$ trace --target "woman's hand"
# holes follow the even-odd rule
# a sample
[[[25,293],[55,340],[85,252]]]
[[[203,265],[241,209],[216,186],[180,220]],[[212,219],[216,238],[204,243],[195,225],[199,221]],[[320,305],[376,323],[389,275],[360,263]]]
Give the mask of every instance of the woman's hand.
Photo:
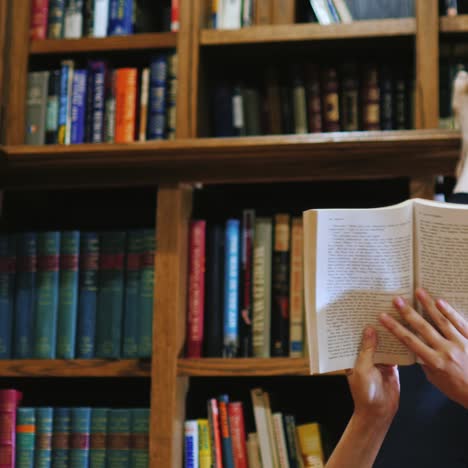
[[[468,322],[448,304],[440,299],[434,301],[424,289],[417,289],[416,296],[431,319],[434,325],[428,322],[400,297],[394,299],[394,304],[402,317],[410,326],[415,333],[413,333],[388,315],[384,314],[380,317],[382,324],[395,336],[412,351],[416,354],[422,363],[424,371],[429,381],[437,387],[451,399],[468,409]]]

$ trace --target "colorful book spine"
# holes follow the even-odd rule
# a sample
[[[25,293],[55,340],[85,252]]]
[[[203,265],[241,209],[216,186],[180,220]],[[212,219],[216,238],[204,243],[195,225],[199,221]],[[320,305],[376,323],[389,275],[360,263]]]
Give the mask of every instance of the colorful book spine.
[[[94,16],[95,0],[85,0],[84,11],[84,18],[83,35],[86,37],[94,37]]]
[[[150,410],[145,408],[131,409],[131,437],[130,435],[131,443],[130,468],[144,468],[149,466],[149,424]]]
[[[30,34],[30,40],[42,40],[47,38],[48,11],[49,9],[49,0],[33,0],[32,3],[31,17]]]
[[[80,70],[75,70],[73,76],[71,110],[71,144],[77,144],[85,142],[85,128],[86,104],[87,70],[82,69]]]
[[[167,139],[172,140],[176,138],[177,116],[177,95],[178,81],[177,77],[178,67],[178,57],[177,53],[168,54],[168,66],[167,89],[168,87],[166,107],[167,105]]]
[[[138,357],[143,358],[148,358],[152,356],[153,332],[153,319],[154,283],[156,240],[156,234],[154,229],[146,229],[142,231],[142,244],[141,263],[139,284],[139,315],[140,317],[138,327]]]
[[[54,231],[38,233],[37,286],[35,317],[34,357],[41,359],[54,359],[56,356],[56,341],[59,283],[59,265],[60,243],[60,232]]]
[[[199,463],[199,468],[212,468],[212,460],[210,440],[209,424],[207,419],[199,419],[197,422],[198,426],[199,444],[198,443]]]
[[[223,468],[222,451],[221,439],[220,424],[219,407],[217,399],[210,399],[208,402],[208,416],[210,432],[210,441],[212,456],[212,460],[214,468]]]
[[[299,443],[299,447],[304,466],[312,466],[323,467],[325,463],[320,430],[320,427],[318,423],[310,423],[297,426],[297,432]]]
[[[322,106],[323,116],[323,130],[326,132],[336,132],[340,131],[340,118],[339,95],[338,91],[339,87],[338,82],[338,77],[336,68],[330,66],[325,68],[322,77],[321,87],[323,92],[322,97],[323,102]]]
[[[304,345],[303,341],[304,331],[304,292],[303,269],[303,233],[302,218],[293,218],[291,230],[291,256],[290,279],[290,335],[289,356],[295,358],[304,357]]]
[[[58,144],[70,144],[71,126],[71,98],[74,66],[74,62],[70,60],[66,60],[61,62],[61,73],[60,94],[59,105],[58,128]]]
[[[122,68],[115,71],[116,75],[115,128],[115,142],[120,143],[133,142],[135,138],[136,112],[137,84],[137,68]]]
[[[204,310],[205,272],[206,221],[202,220],[191,220],[189,230],[189,265],[188,294],[187,342],[187,352],[186,354],[188,358],[200,358],[202,354]]]
[[[128,467],[130,460],[130,443],[131,415],[130,410],[125,409],[109,410],[108,439],[107,462],[107,468],[124,468]]]
[[[287,447],[289,458],[289,462],[290,468],[300,468],[298,454],[297,440],[296,431],[296,424],[295,419],[293,415],[284,415],[284,422],[285,432]]]
[[[48,30],[47,37],[50,39],[61,39],[64,34],[65,0],[49,0],[48,25]]]
[[[228,414],[231,433],[235,466],[235,468],[248,468],[248,464],[245,427],[243,407],[242,402],[233,402],[228,404]]]
[[[34,319],[34,314],[36,299],[37,251],[37,238],[36,233],[28,232],[17,234],[17,267],[14,328],[14,357],[20,359],[31,358],[33,353]]]
[[[187,420],[184,424],[184,468],[199,468],[199,452],[198,429],[198,424],[196,420]]]
[[[66,4],[64,22],[64,37],[77,39],[82,37],[83,25],[83,16],[84,0],[66,0]]]
[[[36,408],[36,439],[34,468],[51,468],[52,450],[53,419],[53,408],[49,407],[42,407],[40,408]]]
[[[93,408],[91,412],[90,446],[89,468],[106,468],[107,450],[107,438],[108,418],[109,410],[106,408]]]
[[[121,231],[102,233],[100,240],[99,277],[98,300],[98,305],[96,325],[96,356],[102,358],[120,358],[122,318],[123,314],[124,266],[124,258],[126,239],[126,233]]]
[[[93,33],[94,37],[105,37],[107,34],[109,14],[109,0],[94,0],[94,16]]]
[[[99,235],[95,232],[85,232],[81,234],[80,259],[79,284],[79,290],[76,353],[78,359],[89,359],[94,357],[95,353],[96,317],[97,306],[99,261]]]
[[[149,68],[144,68],[141,74],[140,87],[140,116],[138,138],[139,141],[146,141],[148,118],[149,87],[150,73]]]
[[[46,125],[45,144],[56,144],[58,140],[59,106],[61,82],[61,70],[51,70],[49,77],[46,116]]]
[[[91,408],[85,407],[79,408],[71,408],[71,428],[70,451],[70,461],[69,468],[88,468],[89,464],[90,446],[91,414]]]
[[[34,468],[35,449],[36,427],[35,409],[23,407],[24,408],[18,408],[17,413],[16,438],[16,468]]]
[[[16,266],[16,239],[14,235],[2,234],[0,236],[0,359],[8,359],[12,357],[12,337],[13,325],[15,280]]]
[[[171,31],[175,31],[173,32],[179,31],[180,25],[179,15],[180,5],[179,7],[180,0],[172,0],[171,5]]]
[[[229,399],[228,395],[221,395],[218,399],[219,412],[220,430],[222,447],[223,461],[223,468],[234,468],[234,464],[233,447],[227,407],[228,407]]]
[[[80,231],[65,231],[61,233],[60,246],[60,264],[59,287],[58,319],[57,328],[57,358],[66,359],[71,359],[75,358],[76,341],[76,330],[78,299],[78,265],[80,242]]]
[[[151,61],[150,68],[150,80],[148,120],[147,136],[147,140],[160,139],[166,138],[166,108],[168,65],[168,58],[165,53],[156,57]]]
[[[113,70],[107,73],[105,84],[105,105],[104,128],[104,141],[112,143],[115,139],[116,121],[116,83],[117,71]]]
[[[224,334],[223,355],[226,357],[234,357],[237,355],[239,338],[238,331],[239,309],[239,293],[240,247],[240,222],[236,219],[231,219],[226,222],[225,239],[225,257],[224,316]]]
[[[372,65],[368,65],[364,67],[363,74],[361,96],[362,101],[361,105],[362,111],[362,129],[367,131],[380,129],[380,93],[379,86],[378,71],[376,67]]]
[[[87,141],[94,143],[100,143],[104,141],[104,129],[105,107],[105,88],[107,69],[105,62],[101,61],[90,61],[88,64],[88,75],[89,73],[87,95],[88,99],[87,122]]]
[[[108,24],[108,36],[119,35],[128,35],[133,33],[133,0],[110,0],[110,4]]]
[[[68,468],[69,464],[70,449],[71,417],[70,408],[55,408],[53,412],[53,423],[52,446],[52,455],[51,464],[52,468]]]
[[[0,464],[0,468],[15,468],[16,436],[16,414],[19,403],[22,397],[21,393],[15,390],[0,390]]]

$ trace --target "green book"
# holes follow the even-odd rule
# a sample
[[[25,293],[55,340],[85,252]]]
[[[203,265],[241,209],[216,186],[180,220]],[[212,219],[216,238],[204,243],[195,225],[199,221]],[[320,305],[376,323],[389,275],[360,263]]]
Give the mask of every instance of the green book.
[[[148,468],[149,464],[149,425],[150,409],[131,409],[131,444],[130,467],[133,468]]]
[[[36,425],[35,408],[28,408],[18,408],[17,413],[16,438],[16,460],[15,464],[16,468],[34,468],[35,445],[36,431]]]
[[[110,410],[106,408],[93,408],[91,411],[91,422],[90,445],[90,459],[89,468],[106,468],[107,442],[108,415]]]
[[[34,468],[51,468],[52,454],[53,415],[53,408],[49,407],[43,407],[39,408],[36,408],[36,422],[35,457]]]
[[[117,409],[109,411],[108,431],[107,468],[128,468],[130,461],[130,442],[131,420],[131,410],[125,409]]]
[[[70,410],[69,408],[54,408],[53,424],[52,447],[52,468],[68,468],[69,456],[71,423]]]

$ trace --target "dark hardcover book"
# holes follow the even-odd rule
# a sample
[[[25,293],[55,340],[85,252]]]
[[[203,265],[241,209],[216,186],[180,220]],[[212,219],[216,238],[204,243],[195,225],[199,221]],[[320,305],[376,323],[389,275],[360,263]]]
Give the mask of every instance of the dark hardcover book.
[[[133,33],[133,4],[134,0],[110,0],[109,8],[108,31],[108,36],[119,35],[128,35]]]
[[[289,84],[282,84],[280,87],[281,118],[282,133],[287,134],[291,134],[295,133],[294,125],[293,102],[292,89]]]
[[[340,103],[341,107],[340,111],[341,121],[341,127],[342,131],[355,131],[359,130],[359,83],[358,70],[356,65],[351,63],[343,65],[341,72],[341,84]]]
[[[68,39],[68,38],[73,39],[81,38],[83,31],[83,20],[84,0],[66,0],[65,16],[64,21],[64,37]]]
[[[94,37],[94,20],[95,4],[95,0],[85,0],[84,9],[84,13],[83,36],[86,37]]]
[[[71,103],[71,144],[77,144],[85,142],[85,128],[86,106],[87,70],[82,69],[80,70],[75,70],[73,76]]]
[[[246,87],[242,89],[243,107],[243,113],[245,121],[245,131],[246,135],[250,136],[261,135],[261,119],[260,98],[258,90],[251,87]]]
[[[294,133],[299,134],[307,133],[308,129],[307,114],[307,104],[305,86],[303,71],[299,65],[295,65],[290,70],[293,116],[293,129]]]
[[[375,19],[394,18],[409,17],[414,16],[415,8],[415,0],[346,0],[347,5],[354,20],[358,20]]]
[[[105,92],[107,69],[106,63],[102,61],[90,61],[88,64],[87,102],[86,142],[99,143],[104,141],[105,98]]]
[[[223,468],[234,468],[234,459],[232,441],[231,432],[229,423],[228,412],[228,407],[229,399],[228,395],[222,395],[218,398],[219,416],[221,439],[222,450]]]
[[[331,66],[324,67],[322,74],[321,88],[322,94],[322,107],[323,131],[328,132],[335,132],[340,131],[340,119],[339,96],[339,89],[338,76],[336,68]]]
[[[69,457],[71,426],[71,417],[70,408],[55,408],[53,412],[53,423],[52,446],[52,468],[61,467],[67,467],[69,463]]]
[[[45,140],[46,118],[49,72],[30,72],[28,75],[28,83],[26,107],[26,135],[25,140],[26,144],[37,145],[44,144]]]
[[[297,445],[296,426],[295,417],[292,415],[284,415],[283,418],[284,432],[285,432],[289,463],[290,468],[300,468],[300,462],[297,455],[299,453]]]
[[[267,125],[265,133],[268,134],[279,134],[283,133],[282,124],[282,116],[280,87],[278,71],[274,66],[269,66],[266,71],[265,78],[266,102]]]
[[[166,135],[167,85],[168,71],[168,59],[167,54],[161,54],[153,59],[150,64],[150,81],[148,107],[148,115],[147,140],[164,139]]]
[[[309,64],[306,68],[306,96],[307,102],[308,128],[309,132],[314,133],[323,132],[322,113],[321,90],[319,68],[315,65]]]
[[[392,70],[389,65],[383,65],[380,69],[380,74],[379,78],[380,82],[380,125],[382,130],[393,130],[394,114],[394,110],[393,105],[394,101],[393,96],[393,81]]]
[[[442,128],[452,128],[452,119],[451,96],[451,79],[450,66],[449,62],[445,59],[441,59],[440,64],[439,96],[439,126]]]
[[[16,236],[12,234],[1,234],[0,237],[0,359],[10,359],[12,356],[12,330],[14,311],[14,293],[15,289],[14,285],[16,270]]]
[[[34,466],[42,468],[51,468],[52,448],[53,422],[53,407],[41,407],[36,409],[35,416],[36,419],[35,458]]]
[[[407,83],[404,77],[401,73],[398,73],[398,76],[395,77],[394,86],[394,129],[397,130],[406,129],[407,99]]]
[[[378,68],[374,65],[365,65],[362,70],[361,89],[361,102],[362,122],[361,126],[363,130],[380,130],[380,100],[379,79]]]
[[[64,29],[65,7],[66,0],[50,0],[49,6],[48,23],[48,35],[47,33],[49,39],[61,39],[64,35]]]
[[[232,88],[227,82],[220,82],[215,84],[213,94],[213,119],[214,137],[231,137],[235,135],[233,121],[233,111]]]
[[[22,407],[17,409],[16,441],[16,458],[15,462],[17,468],[33,468],[34,466],[36,427],[35,408],[27,407],[29,408]]]
[[[91,416],[91,408],[87,407],[83,407],[79,408],[71,408],[71,426],[70,449],[70,459],[69,468],[89,468],[90,442]]]
[[[234,132],[235,136],[245,136],[246,134],[245,120],[243,99],[242,84],[238,83],[233,86],[232,92],[232,119],[234,128]]]
[[[45,144],[56,144],[58,141],[58,122],[59,102],[60,94],[61,72],[60,70],[51,70],[49,77],[48,92],[46,114],[46,125]]]

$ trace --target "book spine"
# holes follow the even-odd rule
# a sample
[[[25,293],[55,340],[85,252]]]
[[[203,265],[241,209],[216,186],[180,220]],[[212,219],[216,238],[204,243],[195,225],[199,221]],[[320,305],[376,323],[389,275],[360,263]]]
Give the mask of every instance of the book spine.
[[[50,70],[47,101],[46,114],[46,125],[45,144],[56,144],[58,141],[58,124],[61,78],[61,70]]]
[[[294,133],[299,134],[307,133],[308,129],[305,86],[301,70],[296,66],[291,70],[292,80],[292,87],[294,126]]]
[[[196,420],[187,420],[184,424],[184,458],[185,462],[184,464],[184,468],[199,468],[199,452],[198,429],[198,424]]]
[[[223,461],[223,468],[234,468],[234,461],[232,440],[227,407],[229,402],[229,399],[227,395],[221,395],[218,399],[219,412],[220,430],[222,447]]]
[[[84,407],[86,408],[72,408],[71,413],[71,418],[70,461],[69,468],[88,468],[89,462],[90,437],[91,415],[91,408]]]
[[[210,433],[210,443],[212,456],[213,468],[223,468],[222,455],[221,435],[220,430],[219,411],[219,407],[217,399],[210,399],[208,402],[208,417]]]
[[[71,416],[69,408],[55,408],[53,412],[53,424],[52,445],[51,468],[68,468],[70,452]]]
[[[225,267],[224,271],[225,275],[224,288],[224,316],[223,353],[224,357],[235,357],[238,352],[238,346],[239,338],[238,331],[239,309],[239,295],[240,251],[240,221],[235,219],[231,219],[226,222],[225,239]]]
[[[458,13],[458,0],[445,0],[446,11],[446,15],[449,16],[456,16]]]
[[[38,234],[37,286],[35,318],[34,357],[41,359],[54,359],[56,356],[56,339],[59,284],[59,265],[60,243],[60,232],[55,231],[43,232]]]
[[[87,70],[75,70],[73,76],[71,112],[71,144],[77,144],[85,142],[85,127],[86,105]]]
[[[95,0],[85,0],[84,11],[84,18],[83,35],[86,37],[94,37],[94,18],[95,10],[94,12],[95,4]]]
[[[393,80],[391,66],[382,66],[380,72],[380,114],[381,130],[392,130],[393,128],[394,117],[393,98]]]
[[[61,233],[60,260],[59,291],[58,319],[57,330],[57,357],[64,359],[71,359],[75,358],[77,309],[78,299],[78,264],[80,241],[80,231],[66,231]]]
[[[362,97],[362,102],[361,106],[362,110],[362,130],[380,130],[380,95],[378,77],[378,71],[376,67],[372,65],[364,66],[363,74],[361,95]]]
[[[232,102],[233,102],[232,106],[233,114],[232,118],[234,127],[235,136],[246,136],[246,124],[244,112],[245,102],[244,104],[243,88],[241,84],[237,84],[233,87]]]
[[[124,272],[124,256],[126,240],[126,232],[103,232],[100,240],[101,252],[99,260],[99,275],[98,304],[96,330],[96,356],[102,358],[120,358],[121,333],[123,306]]]
[[[299,461],[297,457],[298,450],[296,442],[296,425],[294,416],[290,415],[284,415],[284,419],[285,435],[289,459],[290,468],[300,468]]]
[[[289,356],[294,358],[303,357],[304,353],[304,345],[303,341],[304,329],[304,293],[303,270],[303,233],[302,218],[292,218],[291,237],[290,290],[290,337]]]
[[[196,422],[198,423],[199,445],[198,443],[199,463],[199,468],[212,468],[212,463],[210,441],[209,424],[207,419],[200,419]]]
[[[35,445],[36,429],[35,409],[23,407],[24,408],[18,408],[17,413],[16,436],[16,468],[34,468]]]
[[[115,139],[116,119],[116,83],[117,71],[113,70],[107,74],[105,85],[105,101],[104,124],[104,141],[112,143]]]
[[[128,244],[126,257],[125,288],[125,300],[123,330],[123,358],[136,358],[138,354],[138,342],[139,320],[141,313],[139,306],[139,290],[140,286],[139,281],[141,266],[141,256],[143,239],[141,231],[136,230],[128,232]]]
[[[164,139],[166,135],[166,108],[168,65],[168,58],[166,54],[161,54],[151,61],[150,68],[149,110],[147,136],[147,140],[160,139]]]
[[[322,102],[323,120],[323,130],[326,132],[336,132],[340,131],[340,122],[338,84],[338,77],[336,69],[333,67],[326,67],[323,74],[321,86],[323,94],[322,96],[323,104]]]
[[[112,468],[122,468],[127,467],[130,461],[130,435],[131,423],[130,410],[123,409],[109,411],[108,439],[107,462],[107,467]]]
[[[340,101],[341,107],[340,113],[341,115],[341,126],[343,131],[355,131],[359,130],[359,86],[357,68],[354,64],[345,64],[342,71],[342,81]]]
[[[321,88],[319,70],[317,66],[312,65],[308,65],[306,70],[307,76],[306,89],[308,117],[308,126],[309,132],[314,133],[323,132],[322,115]]]
[[[36,408],[36,438],[35,440],[36,444],[34,468],[51,468],[52,444],[53,422],[53,408],[49,407],[42,407],[40,408]]]
[[[70,144],[71,124],[71,99],[73,75],[74,63],[73,61],[63,61],[61,68],[60,98],[59,103],[58,130],[58,144]]]
[[[115,141],[117,143],[133,142],[135,137],[136,111],[137,77],[137,70],[134,68],[121,68],[116,71],[116,101]]]
[[[140,117],[139,128],[138,141],[146,141],[147,130],[148,116],[149,85],[150,72],[149,68],[144,68],[141,75],[140,100]]]
[[[214,137],[225,137],[234,136],[234,128],[232,114],[233,116],[233,104],[231,88],[227,83],[223,82],[215,85],[213,93],[214,93],[213,100],[214,124]]]
[[[130,435],[131,443],[130,468],[143,468],[149,466],[149,425],[150,409],[133,409],[131,412],[131,437]]]
[[[107,69],[105,62],[101,61],[90,61],[88,65],[88,72],[90,76],[87,89],[89,107],[87,112],[88,116],[88,130],[87,141],[94,143],[100,143],[104,141],[105,88]]]
[[[47,37],[50,39],[61,39],[64,34],[64,27],[65,5],[65,0],[49,0],[48,24],[48,28]]]
[[[205,276],[205,256],[206,234],[206,222],[202,220],[195,220],[190,222],[189,235],[189,267],[188,291],[187,346],[187,357],[192,358],[200,358],[202,354],[204,310]]]
[[[394,88],[395,91],[394,96],[394,110],[395,108],[394,116],[395,120],[394,125],[394,129],[397,130],[406,129],[407,100],[406,102],[407,94],[406,83],[403,77],[399,76],[395,79]]]
[[[168,76],[167,81],[168,81],[167,104],[167,139],[172,140],[176,138],[177,116],[177,94],[178,82],[177,78],[178,60],[178,53],[168,54]]]
[[[133,0],[110,0],[110,4],[108,24],[108,36],[119,35],[128,35],[133,33]]]
[[[46,114],[49,72],[32,72],[28,74],[28,80],[26,118],[26,136],[25,140],[26,144],[32,144],[39,145],[44,144],[45,140]]]
[[[171,31],[175,31],[173,32],[179,31],[180,27],[180,23],[179,16],[180,6],[179,4],[180,0],[172,0],[171,5]]]
[[[94,0],[94,16],[93,33],[94,37],[105,37],[107,34],[109,15],[109,0]]]
[[[296,4],[295,0],[273,0],[272,12],[273,14],[273,24],[294,24],[296,19]]]
[[[0,237],[0,359],[10,359],[12,356],[12,340],[14,305],[15,277],[16,271],[16,237],[12,234],[1,234]]]
[[[290,468],[285,435],[284,431],[283,422],[283,415],[280,413],[274,413],[273,416],[273,422],[274,436],[275,444],[277,448],[280,468]]]
[[[320,430],[318,423],[310,423],[297,426],[297,432],[299,443],[300,452],[301,452],[303,460],[305,466],[324,466],[324,458]]]
[[[64,21],[64,37],[69,39],[74,38],[81,38],[83,29],[83,12],[84,4],[83,0],[66,0],[66,5]]]
[[[258,437],[257,433],[249,433],[248,435],[247,446],[248,454],[249,468],[262,468],[262,463],[260,457],[260,453],[259,446]]]
[[[32,357],[33,341],[33,331],[36,288],[37,256],[37,237],[35,233],[30,232],[18,234],[17,239],[17,268],[14,329],[14,357],[21,359]]]
[[[233,402],[228,404],[228,410],[229,422],[231,433],[235,468],[248,468],[248,463],[246,441],[245,424],[244,419],[243,406],[241,402]]]
[[[254,1],[255,8],[254,17],[254,23],[257,25],[265,25],[273,23],[272,19],[272,4],[268,1]]]
[[[90,445],[89,468],[106,468],[107,440],[108,416],[109,410],[105,408],[92,408],[91,413],[90,440]]]
[[[22,394],[15,390],[0,390],[0,426],[1,430],[0,435],[0,466],[3,468],[15,468],[16,439],[15,437],[16,431],[16,413]]]
[[[138,333],[137,337],[138,345],[138,357],[143,358],[148,358],[152,356],[153,330],[153,315],[154,293],[154,276],[155,262],[156,240],[156,233],[154,229],[146,229],[142,231],[142,243],[141,264],[139,284],[139,306],[140,316]]]
[[[31,17],[30,34],[30,40],[41,40],[46,39],[47,35],[48,14],[49,6],[49,0],[33,0],[32,3]]]

